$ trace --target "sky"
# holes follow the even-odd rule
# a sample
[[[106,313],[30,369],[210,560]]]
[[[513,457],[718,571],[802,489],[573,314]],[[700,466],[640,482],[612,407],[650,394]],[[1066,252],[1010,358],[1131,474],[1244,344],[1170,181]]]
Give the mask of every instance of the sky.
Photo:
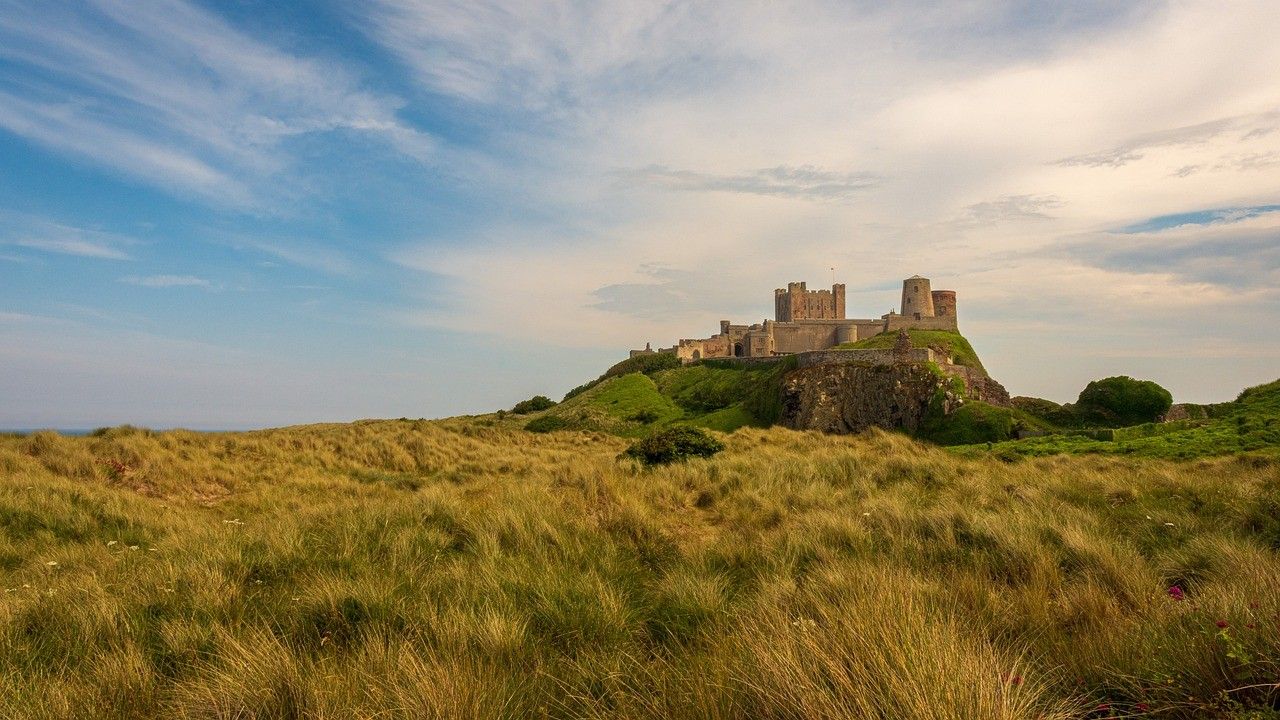
[[[1244,387],[1280,378],[1280,5],[1273,1],[888,2],[492,2],[485,0],[260,1],[256,0],[0,0],[0,428],[85,428],[123,423],[217,430],[381,417],[436,417],[496,410],[538,393],[558,397],[640,346],[714,334],[720,319],[756,323],[772,313],[772,289],[792,281],[847,283],[849,315],[875,318],[897,305],[902,279],[918,273],[957,293],[961,329],[1010,393],[1071,402],[1089,380],[1121,373],[1157,381],[1185,402],[1228,401]]]

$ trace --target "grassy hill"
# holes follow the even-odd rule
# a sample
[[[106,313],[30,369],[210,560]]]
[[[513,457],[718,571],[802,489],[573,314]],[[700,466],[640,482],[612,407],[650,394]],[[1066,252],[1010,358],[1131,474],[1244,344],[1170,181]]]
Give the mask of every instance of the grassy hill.
[[[957,452],[970,455],[990,452],[1005,456],[1014,455],[1027,456],[1063,453],[1088,453],[1138,455],[1182,459],[1246,452],[1251,453],[1280,454],[1280,380],[1271,383],[1247,389],[1233,402],[1214,405],[1215,417],[1166,423],[1154,423],[1124,428],[1072,431],[1014,441],[956,448]]]
[[[684,424],[727,432],[745,426],[768,426],[778,418],[778,389],[782,376],[794,366],[786,361],[769,365],[753,366],[708,360],[696,365],[653,368],[648,375],[641,371],[619,374],[612,369],[599,379],[570,394],[564,402],[529,419],[515,421],[534,431],[563,430],[601,431],[628,437],[643,435],[665,425]]]
[[[1274,717],[1280,661],[1280,459],[1259,456],[1181,463],[1125,457],[965,458],[888,432],[850,438],[750,427],[722,437],[728,448],[714,458],[650,470],[617,458],[627,441],[605,433],[528,433],[486,417],[435,422],[387,421],[212,434],[115,429],[94,437],[0,436],[0,695],[7,718],[662,718],[712,720],[734,718],[1261,718]]]
[[[917,349],[933,346],[941,347],[952,356],[955,364],[975,369],[985,374],[986,371],[976,353],[967,339],[957,332],[936,330],[914,330],[907,330],[913,345]],[[898,332],[886,332],[859,341],[838,345],[836,349],[891,348],[897,343]]]

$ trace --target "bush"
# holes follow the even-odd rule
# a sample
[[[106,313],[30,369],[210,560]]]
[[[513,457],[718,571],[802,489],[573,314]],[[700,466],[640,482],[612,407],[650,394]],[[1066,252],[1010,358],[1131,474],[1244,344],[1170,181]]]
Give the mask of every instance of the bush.
[[[690,427],[679,427],[661,431],[639,441],[626,450],[624,455],[639,460],[646,465],[657,465],[680,461],[693,457],[710,457],[724,449],[723,444],[699,429]]]
[[[543,416],[532,420],[525,424],[524,428],[528,431],[538,433],[544,433],[568,429],[571,423],[563,417],[555,416]]]
[[[1172,396],[1169,391],[1152,381],[1136,380],[1127,376],[1116,376],[1090,382],[1081,393],[1075,406],[1076,413],[1088,421],[1111,426],[1125,426],[1157,421],[1172,405]]]
[[[548,409],[558,404],[546,396],[541,395],[537,395],[526,400],[519,402],[512,408],[511,412],[515,414],[527,414]]]
[[[1015,408],[1033,417],[1050,424],[1062,427],[1075,427],[1080,424],[1079,419],[1074,410],[1075,406],[1070,404],[1062,405],[1052,401],[1033,397],[1017,396],[1010,399],[1010,404]]]
[[[651,409],[643,409],[627,417],[628,420],[644,424],[651,424],[660,418],[659,414]]]

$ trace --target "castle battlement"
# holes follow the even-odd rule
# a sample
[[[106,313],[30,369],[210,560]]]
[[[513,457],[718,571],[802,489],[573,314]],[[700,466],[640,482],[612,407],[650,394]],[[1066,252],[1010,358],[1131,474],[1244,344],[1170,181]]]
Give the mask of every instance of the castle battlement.
[[[900,309],[877,318],[858,319],[846,317],[845,284],[834,284],[830,290],[808,290],[805,282],[789,282],[786,288],[774,289],[774,319],[751,325],[736,325],[727,320],[720,321],[720,332],[707,338],[679,340],[673,347],[654,350],[647,344],[645,350],[631,350],[631,356],[659,352],[675,354],[685,362],[717,357],[771,357],[826,350],[841,344],[867,338],[884,332],[906,329],[957,330],[956,292],[949,290],[932,290],[929,279],[917,275],[903,281]]]

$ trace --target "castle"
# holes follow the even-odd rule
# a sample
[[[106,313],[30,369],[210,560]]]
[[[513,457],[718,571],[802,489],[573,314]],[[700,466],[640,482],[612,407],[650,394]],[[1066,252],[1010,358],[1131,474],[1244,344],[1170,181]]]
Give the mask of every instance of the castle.
[[[957,330],[956,292],[948,290],[931,290],[929,279],[917,275],[903,281],[900,312],[891,311],[877,319],[846,319],[845,284],[834,284],[830,290],[808,290],[804,282],[789,283],[786,289],[779,288],[774,291],[774,319],[751,325],[735,325],[726,320],[721,320],[719,333],[703,339],[682,339],[673,347],[654,350],[648,345],[642,350],[631,350],[630,356],[658,353],[672,353],[686,363],[706,358],[729,357],[769,357],[829,349],[840,344],[864,339],[881,333],[903,329]]]

